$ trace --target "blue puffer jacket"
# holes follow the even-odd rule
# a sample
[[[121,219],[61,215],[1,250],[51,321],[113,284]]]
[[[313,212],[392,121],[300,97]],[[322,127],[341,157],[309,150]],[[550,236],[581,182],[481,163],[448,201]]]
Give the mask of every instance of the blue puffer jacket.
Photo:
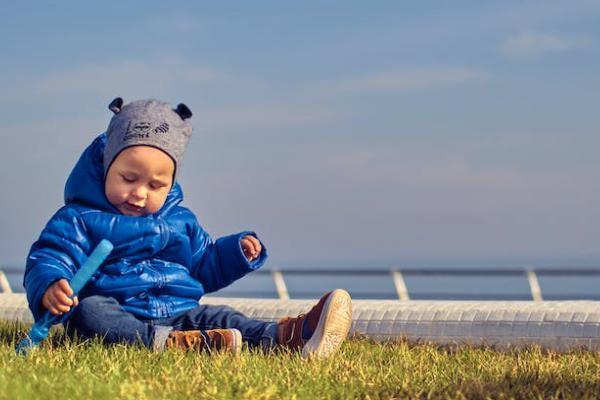
[[[103,157],[106,135],[101,133],[84,152],[68,178],[65,188],[65,204],[50,220],[38,239],[32,246],[27,259],[24,283],[30,308],[36,321],[46,312],[40,301],[47,288],[54,282],[63,278],[70,280],[101,239],[108,239],[116,247],[80,294],[80,299],[94,294],[115,297],[126,310],[140,317],[151,318],[169,317],[195,307],[203,294],[219,290],[264,264],[267,254],[264,246],[259,258],[249,263],[241,250],[240,239],[247,234],[257,236],[252,232],[243,232],[213,241],[201,227],[192,211],[178,205],[184,199],[179,183],[173,186],[163,206],[157,213],[141,217],[125,216],[109,203],[104,194]]]

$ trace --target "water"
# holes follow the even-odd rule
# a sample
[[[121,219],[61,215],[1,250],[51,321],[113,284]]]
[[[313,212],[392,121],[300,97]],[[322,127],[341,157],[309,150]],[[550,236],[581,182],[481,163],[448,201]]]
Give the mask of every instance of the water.
[[[405,276],[404,280],[411,299],[418,300],[434,299],[463,300],[532,300],[528,279],[523,275],[522,277],[512,276],[469,277],[461,276]],[[288,276],[283,275],[291,298],[316,298],[322,293],[337,287],[346,288],[355,299],[398,299],[393,279],[382,276]],[[600,274],[599,276],[571,277],[538,277],[544,300],[600,299]],[[270,276],[255,276],[251,275],[220,291],[218,295],[241,297],[277,297],[274,284]]]
[[[524,276],[403,276],[411,299],[486,300],[532,300],[528,279]],[[355,299],[398,299],[394,283],[389,276],[367,276],[329,275],[323,276],[283,275],[291,298],[317,298],[323,293],[334,288],[346,288]],[[545,300],[600,299],[600,275],[590,276],[570,277],[537,276]],[[530,262],[503,260],[492,262],[421,262],[403,263],[402,266],[413,268],[520,268],[524,266],[555,267],[566,268],[569,264],[581,268],[600,268],[600,263],[593,260],[574,262],[569,263],[561,260]],[[251,274],[212,295],[226,297],[277,298],[275,285],[270,275]],[[386,262],[326,262],[283,263],[276,266],[281,270],[290,269],[384,269],[401,264]],[[6,275],[14,292],[23,292],[22,283],[22,275],[18,273],[11,273]]]

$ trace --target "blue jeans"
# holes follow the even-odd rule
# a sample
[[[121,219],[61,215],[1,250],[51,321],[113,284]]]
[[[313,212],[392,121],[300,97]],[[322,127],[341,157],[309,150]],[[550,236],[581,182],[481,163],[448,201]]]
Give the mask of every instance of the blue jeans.
[[[121,343],[137,343],[156,350],[163,348],[168,334],[173,330],[201,330],[235,328],[240,330],[243,339],[251,347],[259,346],[263,348],[270,348],[276,345],[277,324],[273,322],[265,322],[249,318],[228,306],[200,305],[188,311],[173,317],[154,319],[145,319],[139,318],[124,310],[114,297],[91,296],[81,300],[79,304],[73,311],[66,324],[67,332],[72,338],[76,333],[78,337],[86,338],[101,337],[106,344]]]

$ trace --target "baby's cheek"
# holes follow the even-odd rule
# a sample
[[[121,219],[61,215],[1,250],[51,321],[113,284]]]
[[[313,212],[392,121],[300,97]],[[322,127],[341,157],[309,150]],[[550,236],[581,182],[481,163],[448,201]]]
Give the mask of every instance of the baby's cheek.
[[[105,194],[108,201],[113,205],[115,205],[115,203],[114,194],[110,191],[105,191]]]
[[[148,211],[152,213],[154,213],[160,210],[164,204],[166,200],[167,196],[166,194],[156,194],[151,196],[149,200],[150,200],[147,206]]]
[[[106,190],[105,193],[108,200],[113,206],[115,206],[124,202],[125,198],[125,197],[122,192],[120,192],[116,190]]]

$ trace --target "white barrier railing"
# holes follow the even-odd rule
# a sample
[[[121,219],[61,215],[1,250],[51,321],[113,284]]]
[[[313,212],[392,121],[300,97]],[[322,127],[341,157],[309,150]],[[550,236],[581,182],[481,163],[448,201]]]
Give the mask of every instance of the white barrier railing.
[[[395,289],[397,298],[402,301],[407,301],[411,299],[404,277],[409,276],[418,276],[475,277],[479,276],[494,277],[526,277],[532,301],[542,301],[543,299],[541,287],[538,280],[538,276],[565,276],[574,277],[593,276],[600,277],[600,268],[537,268],[529,267],[527,268],[445,268],[441,269],[423,268],[360,269],[287,269],[283,270],[275,269],[260,269],[252,273],[258,275],[270,275],[275,287],[278,298],[282,300],[287,300],[291,298],[284,276],[341,276],[378,276],[391,278]],[[0,269],[0,292],[11,293],[11,288],[4,272]],[[14,268],[6,268],[3,270],[10,274],[23,274],[22,270]]]
[[[0,270],[0,286],[1,292],[6,293],[12,293],[12,289],[10,285],[6,276],[2,270]]]
[[[352,300],[352,325],[349,333],[364,335],[376,341],[405,340],[417,344],[427,342],[452,345],[456,344],[483,345],[501,349],[519,348],[534,345],[558,351],[583,350],[600,351],[600,301],[433,301],[361,300]],[[316,303],[312,300],[291,300],[214,297],[206,296],[201,299],[201,304],[229,305],[251,318],[275,322],[286,316],[293,316],[305,312]],[[31,324],[33,319],[24,293],[0,294],[0,321],[10,321]]]

